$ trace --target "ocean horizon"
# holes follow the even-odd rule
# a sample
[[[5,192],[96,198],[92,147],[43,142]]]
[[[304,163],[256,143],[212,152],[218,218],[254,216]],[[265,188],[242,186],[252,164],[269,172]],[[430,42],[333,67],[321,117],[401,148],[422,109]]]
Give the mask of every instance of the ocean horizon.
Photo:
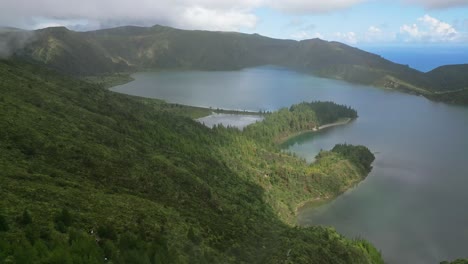
[[[444,65],[463,64],[468,63],[468,46],[465,47],[461,46],[415,46],[401,47],[403,46],[393,47],[388,46],[386,47],[382,46],[378,47],[359,47],[366,51],[380,55],[384,58],[397,63],[406,65],[423,72],[427,72]]]

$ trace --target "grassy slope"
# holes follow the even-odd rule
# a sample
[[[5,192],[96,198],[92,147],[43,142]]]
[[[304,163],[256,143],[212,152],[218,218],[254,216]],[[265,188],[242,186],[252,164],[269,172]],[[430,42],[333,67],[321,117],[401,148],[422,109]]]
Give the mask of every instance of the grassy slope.
[[[36,259],[51,263],[86,258],[82,263],[98,263],[105,256],[118,263],[190,262],[218,262],[276,263],[283,262],[306,263],[377,263],[382,261],[377,251],[365,241],[348,241],[329,228],[293,228],[285,223],[292,220],[292,213],[299,202],[310,198],[335,195],[348,185],[361,179],[366,173],[356,164],[337,152],[324,152],[316,165],[310,166],[302,161],[266,147],[236,130],[222,128],[211,130],[187,117],[188,111],[184,107],[112,93],[100,87],[59,75],[31,65],[0,60],[0,168],[0,231],[5,221],[9,227],[9,232],[0,232],[0,261],[26,259],[26,263]],[[70,227],[57,226],[57,217],[65,207],[72,216]],[[98,230],[116,230],[99,233],[99,244],[87,231]],[[21,215],[26,208],[30,213],[33,223],[28,223]]]

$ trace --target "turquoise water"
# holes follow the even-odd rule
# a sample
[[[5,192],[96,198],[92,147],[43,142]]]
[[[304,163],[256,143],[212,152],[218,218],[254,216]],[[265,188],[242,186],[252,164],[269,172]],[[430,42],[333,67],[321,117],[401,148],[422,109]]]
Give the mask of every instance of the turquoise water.
[[[362,237],[374,243],[382,252],[387,263],[437,263],[443,260],[468,257],[468,212],[466,208],[468,179],[468,139],[468,108],[448,105],[429,101],[422,97],[315,77],[273,67],[263,67],[230,72],[206,72],[192,71],[139,73],[134,75],[135,81],[112,89],[118,92],[164,99],[170,102],[199,106],[245,110],[273,110],[303,101],[330,100],[351,106],[359,112],[359,118],[348,125],[333,127],[320,132],[307,134],[288,142],[289,149],[310,160],[322,149],[330,149],[337,143],[364,144],[377,154],[373,170],[366,180],[331,203],[312,211],[304,210],[297,220],[302,225],[318,224],[334,226],[338,231],[350,237]]]

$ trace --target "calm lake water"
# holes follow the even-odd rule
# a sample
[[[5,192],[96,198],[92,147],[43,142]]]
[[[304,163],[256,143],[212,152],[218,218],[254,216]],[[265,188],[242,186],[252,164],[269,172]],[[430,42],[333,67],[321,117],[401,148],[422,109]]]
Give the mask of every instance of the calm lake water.
[[[422,97],[314,77],[272,67],[263,67],[231,72],[204,72],[192,71],[139,73],[134,75],[135,81],[112,89],[115,91],[135,95],[165,99],[170,102],[207,107],[247,110],[273,110],[303,101],[330,100],[351,106],[358,110],[359,118],[347,125],[330,128],[319,132],[304,135],[288,142],[286,147],[311,161],[320,149],[330,149],[337,143],[364,144],[377,154],[373,170],[365,181],[327,205],[314,210],[303,210],[297,221],[302,225],[318,224],[333,226],[340,232],[350,237],[362,237],[374,243],[382,252],[387,263],[436,263],[461,257],[468,257],[468,153],[468,108],[448,105],[429,101]]]
[[[242,129],[247,126],[253,123],[258,122],[263,120],[263,117],[259,115],[248,115],[226,114],[220,114],[214,113],[210,115],[202,118],[197,119],[197,121],[211,128],[215,125],[221,124],[225,126],[238,127],[236,128]]]

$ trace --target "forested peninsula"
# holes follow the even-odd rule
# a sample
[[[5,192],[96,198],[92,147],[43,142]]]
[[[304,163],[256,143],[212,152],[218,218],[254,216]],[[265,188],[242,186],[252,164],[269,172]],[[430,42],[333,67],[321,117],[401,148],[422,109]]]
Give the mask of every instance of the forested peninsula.
[[[375,157],[366,147],[339,144],[329,151],[321,151],[313,165],[281,151],[275,140],[285,135],[309,129],[344,118],[357,118],[357,113],[353,109],[328,102],[303,103],[265,115],[265,120],[247,127],[244,131],[220,126],[210,129],[192,119],[206,110],[165,103],[159,100],[144,99],[110,92],[102,86],[59,74],[39,66],[13,60],[0,60],[0,166],[0,263],[314,263],[383,263],[380,253],[366,241],[343,237],[331,228],[317,227],[300,228],[295,226],[295,213],[298,205],[310,199],[331,199],[365,178]]]

